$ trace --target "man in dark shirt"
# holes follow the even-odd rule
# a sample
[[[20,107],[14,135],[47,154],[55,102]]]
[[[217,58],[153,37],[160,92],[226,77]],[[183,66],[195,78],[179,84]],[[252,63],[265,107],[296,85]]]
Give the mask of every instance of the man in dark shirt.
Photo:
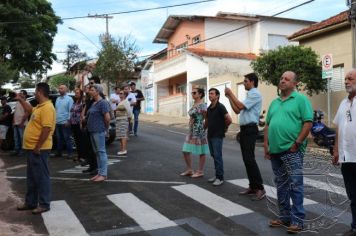
[[[11,116],[11,108],[8,104],[7,106],[7,101],[6,97],[1,97],[2,111],[2,113],[0,117],[0,147],[2,146],[2,142],[6,139],[6,135],[8,130],[11,125],[12,121]]]
[[[226,109],[224,105],[219,102],[220,92],[215,88],[211,88],[209,91],[209,99],[211,103],[207,111],[207,117],[205,120],[205,128],[208,128],[208,141],[210,153],[214,160],[215,171],[216,175],[208,180],[210,182],[215,186],[219,186],[223,184],[224,180],[224,174],[222,154],[223,139],[227,130],[229,125],[231,124],[232,120]]]
[[[130,83],[131,91],[135,96],[136,98],[136,103],[133,108],[134,120],[134,124],[133,131],[135,136],[137,136],[138,122],[138,118],[140,113],[141,107],[141,101],[145,100],[145,99],[141,90],[137,89],[136,88],[136,84],[133,82]],[[130,127],[130,132],[132,132],[132,127]]]

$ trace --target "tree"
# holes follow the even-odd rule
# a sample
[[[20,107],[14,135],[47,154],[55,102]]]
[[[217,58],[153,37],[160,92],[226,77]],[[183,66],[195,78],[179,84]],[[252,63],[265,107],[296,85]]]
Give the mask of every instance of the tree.
[[[0,5],[0,63],[6,63],[13,70],[17,70],[31,75],[40,72],[44,72],[51,67],[52,62],[57,58],[52,52],[53,40],[57,30],[57,24],[60,23],[60,18],[55,15],[50,3],[45,0],[23,0],[19,1],[9,0],[3,0]]]
[[[87,55],[85,52],[81,52],[77,44],[69,44],[71,45],[67,45],[66,55],[66,59],[60,61],[64,64],[63,65],[67,72],[69,72],[70,68],[75,64],[78,62],[89,59],[88,58]],[[80,63],[79,64],[80,66]]]
[[[60,85],[64,84],[65,85],[69,88],[70,91],[74,90],[75,88],[76,81],[74,77],[66,75],[57,75],[50,78],[49,83],[51,89],[57,89]]]
[[[19,75],[18,71],[16,70],[11,69],[8,63],[1,63],[0,61],[0,85],[2,85],[6,82],[11,81],[16,81],[18,79],[18,75]]]
[[[133,75],[134,75],[135,63],[137,61],[137,57],[138,49],[135,45],[135,43],[129,35],[123,38],[118,37],[118,41],[110,37],[108,40],[102,42],[102,49],[98,53],[98,59],[95,69],[92,74],[100,76],[103,80],[108,82],[109,84],[112,83],[118,84],[125,81],[132,79]]]
[[[317,94],[326,90],[327,86],[327,82],[321,78],[321,65],[319,57],[312,49],[300,46],[285,46],[268,52],[251,63],[253,70],[257,73],[261,80],[266,82],[268,84],[272,84],[277,87],[277,91],[279,94],[278,86],[281,75],[286,71],[293,71],[297,74],[299,79],[302,83],[299,85],[298,89],[306,91],[308,95]]]
[[[34,88],[35,86],[35,80],[33,79],[29,76],[21,76],[18,80],[21,89],[28,88]]]

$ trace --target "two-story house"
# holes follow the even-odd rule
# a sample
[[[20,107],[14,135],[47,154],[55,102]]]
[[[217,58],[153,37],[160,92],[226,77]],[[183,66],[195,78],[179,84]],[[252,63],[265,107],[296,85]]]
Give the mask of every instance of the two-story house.
[[[150,88],[153,99],[153,111],[166,115],[179,116],[186,116],[188,110],[192,103],[190,93],[193,87],[198,86],[207,90],[212,87],[218,88],[221,93],[220,101],[225,105],[231,114],[231,108],[228,101],[224,95],[224,87],[230,87],[240,99],[244,99],[246,92],[243,86],[243,75],[252,71],[249,63],[265,52],[276,47],[289,44],[287,36],[309,25],[314,22],[301,20],[255,15],[250,15],[219,12],[216,16],[185,16],[181,15],[169,16],[157,34],[153,42],[167,44],[167,49],[164,57],[157,60],[150,60],[149,71],[144,68],[143,72],[153,80]],[[264,97],[263,107],[265,109],[276,95],[276,89],[265,85],[261,84],[261,91]]]

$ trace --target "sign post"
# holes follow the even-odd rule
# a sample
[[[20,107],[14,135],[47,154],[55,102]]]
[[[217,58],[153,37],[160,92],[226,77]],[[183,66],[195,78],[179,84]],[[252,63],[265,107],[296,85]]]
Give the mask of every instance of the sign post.
[[[322,79],[327,79],[327,105],[328,123],[329,128],[331,124],[331,101],[330,80],[332,79],[333,75],[333,61],[332,54],[329,53],[329,54],[324,55],[322,58]]]

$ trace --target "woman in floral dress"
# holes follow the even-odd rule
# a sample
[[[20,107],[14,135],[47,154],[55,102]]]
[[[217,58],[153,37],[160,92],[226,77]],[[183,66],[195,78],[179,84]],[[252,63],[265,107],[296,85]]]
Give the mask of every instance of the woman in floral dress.
[[[183,145],[183,154],[186,165],[186,171],[180,174],[183,176],[190,176],[194,178],[200,177],[204,175],[203,169],[204,167],[206,156],[209,152],[208,143],[205,129],[204,128],[204,120],[206,116],[207,110],[207,105],[205,104],[203,99],[205,95],[204,89],[198,88],[194,88],[192,91],[192,97],[194,101],[193,105],[190,109],[188,113],[190,117],[189,126],[189,133],[186,137],[185,141]],[[199,166],[197,171],[193,172],[191,154],[200,156],[199,162]]]

